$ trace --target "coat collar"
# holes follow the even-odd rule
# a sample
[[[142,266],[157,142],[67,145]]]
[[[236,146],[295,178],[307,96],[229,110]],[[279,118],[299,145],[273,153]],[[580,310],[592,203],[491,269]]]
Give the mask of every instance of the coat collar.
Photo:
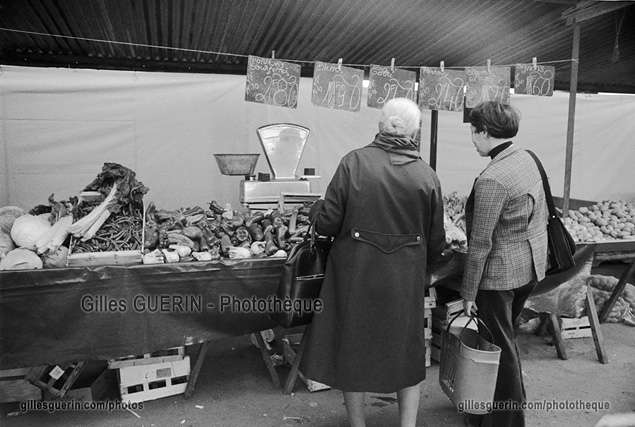
[[[513,145],[502,151],[502,152],[495,156],[495,158],[491,160],[487,167],[488,168],[494,164],[500,161],[521,150],[523,150],[521,148],[515,145]]]

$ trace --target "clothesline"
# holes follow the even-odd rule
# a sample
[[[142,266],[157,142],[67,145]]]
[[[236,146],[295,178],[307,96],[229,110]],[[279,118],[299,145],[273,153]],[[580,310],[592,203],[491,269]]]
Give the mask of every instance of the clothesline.
[[[93,38],[72,36],[34,31],[23,30],[0,27],[0,31],[12,32],[31,35],[44,36],[100,43],[104,43],[129,46],[134,47],[140,47],[184,52],[226,56],[233,57],[247,58],[251,55],[229,53],[195,49],[156,45],[99,39]],[[570,62],[578,62],[578,59],[564,59],[562,60],[536,62],[536,65],[543,65]],[[314,64],[316,61],[277,58],[273,58],[282,61],[309,64]],[[394,68],[407,69],[419,69],[422,65],[411,66],[399,65],[395,65]],[[342,63],[342,65],[354,67],[370,67],[370,64],[352,64]],[[444,68],[453,69],[462,69],[475,66],[447,66]],[[517,64],[495,64],[499,67],[509,67],[514,66]]]

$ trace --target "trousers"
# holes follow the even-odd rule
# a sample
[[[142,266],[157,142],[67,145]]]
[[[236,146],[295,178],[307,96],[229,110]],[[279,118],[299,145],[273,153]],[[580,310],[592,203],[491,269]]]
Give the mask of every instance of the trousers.
[[[520,316],[525,303],[538,282],[534,280],[519,288],[504,291],[490,290],[479,290],[476,299],[479,317],[491,332],[494,344],[501,348],[501,353],[494,399],[494,407],[492,412],[482,416],[481,427],[525,427],[524,411],[520,407],[526,400],[520,356],[516,342]],[[489,339],[484,331],[483,337]],[[517,409],[511,407],[517,405]]]

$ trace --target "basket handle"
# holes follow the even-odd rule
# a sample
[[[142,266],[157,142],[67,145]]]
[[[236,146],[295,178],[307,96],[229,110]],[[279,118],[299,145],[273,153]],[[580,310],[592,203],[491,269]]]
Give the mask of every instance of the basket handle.
[[[470,319],[462,329],[461,336],[465,330],[472,321],[474,321],[480,333],[480,326],[482,325],[488,333],[490,337],[490,342],[495,345],[494,341],[493,336],[491,332],[484,322],[474,314],[470,315]],[[464,313],[460,311],[452,318],[447,327],[446,332],[450,333],[449,332],[452,323],[459,317]]]

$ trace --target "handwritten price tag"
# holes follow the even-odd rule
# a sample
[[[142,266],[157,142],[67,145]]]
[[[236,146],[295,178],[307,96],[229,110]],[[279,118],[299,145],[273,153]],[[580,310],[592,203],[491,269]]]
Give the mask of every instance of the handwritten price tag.
[[[555,67],[549,66],[526,64],[515,64],[515,75],[514,86],[516,94],[523,94],[541,96],[552,96],[555,77]]]
[[[463,110],[464,102],[464,89],[466,81],[466,72],[463,70],[455,70],[443,69],[432,67],[421,67],[419,85],[419,106],[423,109],[452,111],[459,112]]]
[[[363,75],[363,70],[342,66],[338,66],[338,64],[318,62],[315,63],[313,79],[313,84],[311,100],[314,105],[323,107],[353,111],[359,111],[361,106]]]
[[[247,78],[245,96],[246,101],[291,108],[297,107],[301,65],[297,64],[293,64],[269,58],[263,58],[250,55],[248,59]]]
[[[373,108],[382,108],[385,103],[391,99],[399,97],[404,97],[415,101],[415,95],[416,72],[399,69],[392,70],[390,67],[375,65],[371,65],[369,76],[369,88],[367,106]]]
[[[489,71],[487,67],[466,67],[467,80],[466,108],[474,108],[480,102],[493,100],[498,101],[504,104],[509,104],[510,93],[511,67],[499,67],[491,66]]]

